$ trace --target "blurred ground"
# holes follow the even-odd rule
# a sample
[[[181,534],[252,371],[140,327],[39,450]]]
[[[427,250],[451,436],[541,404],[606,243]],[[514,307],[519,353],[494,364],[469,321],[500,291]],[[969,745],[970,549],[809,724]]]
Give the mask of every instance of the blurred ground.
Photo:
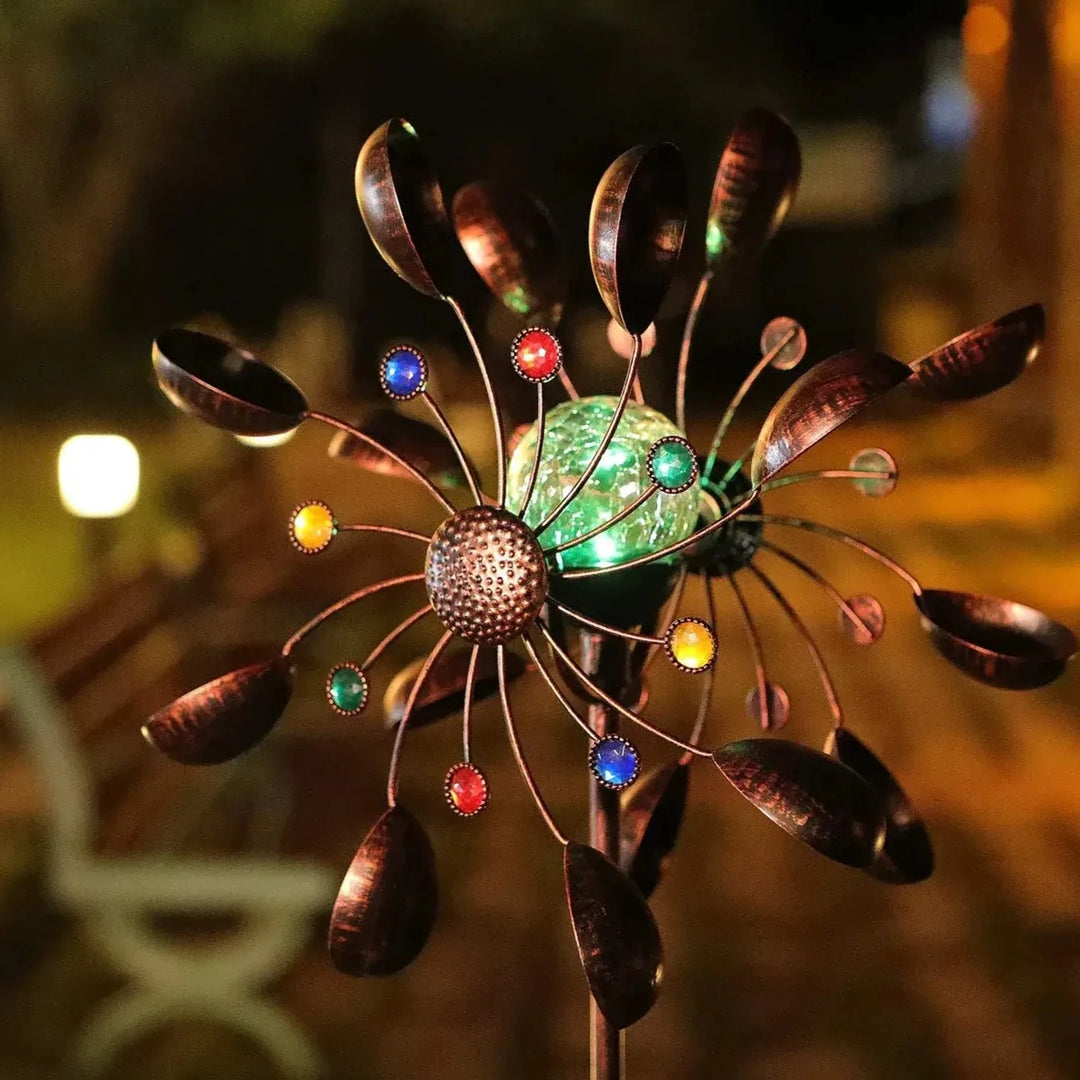
[[[938,658],[922,638],[903,584],[847,548],[777,527],[771,537],[807,557],[846,593],[870,590],[886,604],[888,629],[878,646],[861,650],[844,640],[827,599],[777,565],[776,575],[827,649],[852,728],[884,756],[930,822],[939,868],[928,884],[889,889],[805,851],[738,798],[706,763],[695,776],[685,834],[654,903],[666,945],[665,988],[656,1009],[629,1034],[631,1077],[844,1080],[1070,1078],[1080,1074],[1080,795],[1074,780],[1080,761],[1080,674],[1074,669],[1055,687],[1029,694],[994,692],[968,681]],[[443,906],[434,939],[414,966],[390,980],[356,983],[336,974],[326,959],[320,922],[304,959],[274,991],[316,1036],[336,1077],[367,1080],[435,1076],[525,1080],[586,1074],[586,996],[565,911],[559,853],[539,822],[510,761],[498,713],[489,702],[478,711],[476,752],[494,791],[491,809],[478,820],[457,820],[441,805],[441,776],[459,752],[456,723],[414,733],[406,749],[403,796],[429,826],[439,859]],[[810,463],[843,463],[858,447],[880,442],[901,460],[902,485],[888,500],[863,499],[840,480],[776,492],[768,504],[852,530],[901,558],[925,583],[1015,596],[1075,626],[1080,622],[1080,544],[1052,473],[958,475],[922,467],[932,452],[924,433],[911,426],[845,431]],[[21,898],[22,922],[6,928],[8,966],[0,965],[0,1075],[18,1080],[58,1077],[71,1034],[115,978],[44,898]],[[343,872],[357,842],[378,812],[389,745],[374,709],[354,729],[306,724],[319,693],[317,669],[275,745],[293,770],[298,802],[288,842]],[[515,692],[526,751],[559,819],[578,836],[584,832],[584,747],[535,678]],[[117,1078],[256,1080],[271,1073],[255,1053],[220,1030],[193,1027],[168,1031],[133,1048],[115,1072]],[[789,734],[815,745],[827,734],[827,713],[805,651],[762,590],[747,585],[767,643],[770,672],[793,700]],[[300,439],[274,454],[285,503],[310,493],[353,506],[388,506],[386,481],[355,477]],[[724,654],[710,734],[716,741],[751,733],[741,704],[753,675],[736,609],[721,592],[719,634]],[[674,729],[690,726],[694,681],[660,674],[649,712]],[[371,559],[357,549],[357,580],[375,580],[388,568],[409,568],[402,552],[378,548]],[[432,512],[410,495],[392,521],[428,522]],[[356,648],[388,627],[350,627],[347,639]],[[426,639],[420,633],[387,664],[382,681]],[[28,505],[48,502],[39,477],[22,491]],[[683,610],[703,612],[703,597],[690,589]],[[338,645],[318,644],[316,669]],[[647,761],[664,752],[642,738]],[[61,559],[71,538],[52,538]]]

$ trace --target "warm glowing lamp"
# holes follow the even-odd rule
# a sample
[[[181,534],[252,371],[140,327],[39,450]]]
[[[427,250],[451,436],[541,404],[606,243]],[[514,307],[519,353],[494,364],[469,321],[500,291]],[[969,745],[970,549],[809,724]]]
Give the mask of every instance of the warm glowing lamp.
[[[246,446],[254,448],[273,448],[287,443],[295,434],[296,428],[285,431],[266,435],[235,435],[236,440]]]
[[[69,438],[63,444],[58,455],[58,481],[61,500],[65,508],[76,517],[98,519],[119,517],[129,512],[137,502],[140,479],[140,461],[138,451],[129,439],[111,434],[80,434]]]

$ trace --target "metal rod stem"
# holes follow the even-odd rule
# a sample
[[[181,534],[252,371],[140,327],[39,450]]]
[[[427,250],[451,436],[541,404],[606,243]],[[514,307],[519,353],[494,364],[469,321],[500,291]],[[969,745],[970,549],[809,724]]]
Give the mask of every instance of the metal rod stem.
[[[456,512],[456,508],[426,475],[387,447],[362,431],[340,419],[320,412],[310,411],[305,414],[305,418],[323,423],[342,431],[367,444],[399,465],[419,482],[452,514]]]
[[[717,428],[708,452],[705,476],[710,475],[724,437],[730,426],[741,403],[761,374],[767,369],[778,354],[795,336],[796,331],[794,328],[788,331],[774,347],[765,354],[751,370],[733,396]]]
[[[541,463],[546,425],[546,416],[544,406],[543,381],[537,384],[537,433],[536,444],[529,478],[518,516],[523,519],[533,494]]]
[[[496,650],[499,689],[508,738],[514,758],[520,773],[545,823],[556,839],[565,847],[569,841],[558,827],[538,787],[521,749],[507,691],[505,668],[505,645],[497,645]]]
[[[534,531],[537,538],[551,525],[588,483],[613,439],[626,408],[634,384],[641,352],[641,336],[636,334],[633,338],[633,350],[620,396],[614,410],[607,429],[591,459],[576,481],[560,502],[545,518]]]
[[[425,403],[436,419],[450,443],[456,455],[464,473],[471,492],[477,505],[482,505],[484,501],[479,485],[471,464],[462,446],[453,429],[441,408],[432,396],[425,390],[420,395]]]
[[[795,567],[822,589],[843,613],[855,626],[860,627],[867,636],[873,639],[872,631],[851,607],[836,587],[815,569],[788,550],[766,540],[761,539],[760,546]]]
[[[886,480],[893,479],[896,475],[893,471],[875,470],[827,469],[787,475],[769,480],[762,485],[762,492],[777,488],[819,479],[845,479]]]
[[[579,400],[580,396],[573,383],[569,375],[561,365],[558,372],[558,377],[560,382],[571,401],[575,401]]]
[[[787,599],[770,578],[752,563],[747,568],[756,576],[761,583],[774,597],[806,644],[820,679],[825,696],[836,727],[843,728],[843,714],[836,689],[821,652],[809,629]]]
[[[471,716],[475,687],[475,674],[480,650],[480,646],[474,644],[470,657],[466,678],[462,726],[463,752],[465,763],[471,763]]]
[[[759,698],[759,723],[764,718],[765,722],[761,725],[764,730],[772,727],[772,712],[763,645],[760,635],[741,587],[737,583],[734,575],[728,575],[726,578],[736,598],[754,658],[755,674]]]
[[[375,593],[398,585],[423,581],[425,574],[418,573],[385,580],[376,584],[367,586],[341,599],[315,616],[305,624],[286,641],[281,650],[281,656],[287,658],[296,646],[328,618],[349,606]]]
[[[430,544],[432,537],[410,530],[388,526],[369,524],[344,524],[337,527],[339,532],[367,532],[393,535],[420,541],[426,544]]]
[[[433,612],[432,605],[428,603],[407,618],[383,638],[371,651],[361,666],[365,672],[383,653],[401,635],[427,615]]]
[[[713,278],[713,270],[706,270],[700,279],[691,305],[688,311],[680,347],[676,384],[676,426],[685,433],[686,430],[686,412],[685,407],[686,385],[690,350],[697,323]]]
[[[922,586],[914,576],[900,564],[877,549],[850,534],[823,524],[796,517],[776,515],[747,515],[745,521],[761,521],[766,524],[788,526],[802,529],[846,544],[874,559],[893,572],[907,583],[916,597],[922,594]]]
[[[400,721],[397,726],[388,773],[387,788],[387,803],[392,809],[396,804],[398,780],[401,754],[406,730],[420,692],[432,667],[453,638],[453,632],[448,630],[441,637],[425,661],[412,686]]]
[[[654,645],[664,645],[664,639],[614,627],[601,621],[593,619],[548,596],[547,604],[580,625],[597,631],[628,640]]]
[[[476,360],[484,386],[492,418],[496,444],[498,476],[498,506],[504,506],[506,494],[506,440],[499,406],[484,358],[462,308],[456,299],[448,296],[444,298],[456,315]]]
[[[596,741],[596,735],[585,719],[583,719],[571,702],[566,694],[541,660],[535,647],[527,635],[522,635],[522,640],[529,655],[544,680],[556,698],[575,722],[592,741]]]
[[[594,1001],[590,996],[590,1080],[623,1080],[625,1073],[625,1034],[606,1020]],[[620,797],[618,792],[602,786],[590,770],[589,799],[589,844],[617,864],[619,860],[620,823]],[[588,725],[597,737],[618,734],[619,715],[600,703],[591,703],[588,708]],[[598,674],[601,639],[597,634],[581,632],[581,662],[590,676]]]
[[[699,701],[698,709],[694,724],[690,734],[690,742],[697,744],[701,742],[701,737],[704,731],[715,682],[716,666],[714,662],[704,673],[704,683]],[[706,571],[703,575],[703,583],[707,603],[709,623],[715,630],[716,622],[716,606],[711,577]],[[683,756],[684,763],[688,763],[690,759],[688,754]]]
[[[678,738],[652,724],[625,707],[595,683],[558,643],[550,629],[540,618],[535,623],[550,647],[590,692],[617,713],[664,741],[696,756],[711,757],[710,751],[702,747]]]

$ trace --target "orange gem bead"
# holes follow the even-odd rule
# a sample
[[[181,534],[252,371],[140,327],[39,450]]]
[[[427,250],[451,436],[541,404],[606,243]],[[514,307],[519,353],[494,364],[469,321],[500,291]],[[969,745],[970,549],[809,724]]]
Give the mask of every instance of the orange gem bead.
[[[306,554],[314,554],[326,549],[336,533],[337,527],[332,511],[326,504],[321,502],[311,502],[298,507],[294,512],[290,521],[290,538],[297,549]]]
[[[695,618],[685,618],[676,621],[669,627],[665,640],[666,649],[672,662],[684,671],[693,672],[700,672],[708,669],[715,660],[717,648],[716,638],[710,626],[703,621]]]

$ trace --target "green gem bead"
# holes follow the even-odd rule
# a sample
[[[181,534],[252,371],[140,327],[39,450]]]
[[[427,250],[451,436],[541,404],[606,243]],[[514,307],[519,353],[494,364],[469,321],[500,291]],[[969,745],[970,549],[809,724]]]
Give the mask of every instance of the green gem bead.
[[[590,481],[542,535],[543,546],[552,547],[588,533],[616,515],[653,485],[648,459],[655,442],[666,437],[682,437],[672,422],[651,407],[629,402],[613,437]],[[523,518],[528,525],[535,528],[562,499],[585,470],[605,432],[619,400],[612,396],[595,396],[560,404],[547,413],[542,456],[534,491]],[[699,497],[696,486],[677,493],[657,492],[629,516],[585,542],[556,555],[560,568],[615,565],[685,539],[693,530],[698,519]],[[507,507],[517,512],[527,488],[536,446],[537,432],[535,424],[523,436],[512,457],[508,468]]]
[[[368,694],[367,680],[360,668],[349,663],[335,668],[328,677],[326,687],[328,700],[336,711],[346,714],[353,714],[361,711],[365,706]]]
[[[688,444],[680,438],[669,437],[661,440],[652,447],[649,457],[649,467],[655,481],[664,491],[673,492],[684,490],[694,482],[697,471],[694,453]]]

